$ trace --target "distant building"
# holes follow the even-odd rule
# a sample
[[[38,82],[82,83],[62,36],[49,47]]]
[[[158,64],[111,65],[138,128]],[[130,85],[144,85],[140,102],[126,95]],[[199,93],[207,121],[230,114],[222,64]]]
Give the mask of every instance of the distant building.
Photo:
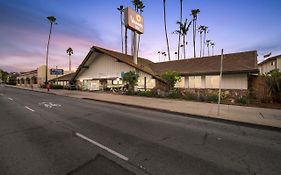
[[[19,76],[17,78],[17,85],[19,86],[23,86],[30,87],[31,85],[34,87],[40,87],[40,86],[45,84],[46,68],[46,67],[47,66],[43,65],[34,70],[25,72],[21,72]],[[47,75],[48,81],[55,78],[62,76],[62,75],[52,75],[49,68],[48,73],[48,77]],[[63,75],[67,74],[72,73],[68,71],[64,71],[64,73]]]
[[[268,58],[260,63],[258,65],[260,73],[263,74],[269,73],[273,70],[281,70],[281,55],[276,55],[278,56],[275,56]]]
[[[122,74],[132,70],[136,70],[140,76],[137,88],[140,89],[149,89],[156,88],[165,82],[160,77],[163,72],[170,70],[179,72],[182,77],[181,82],[177,83],[176,87],[182,88],[203,89],[219,89],[219,83],[220,63],[221,55],[207,57],[187,59],[165,62],[155,63],[143,58],[138,58],[138,63],[134,65],[132,56],[99,47],[93,46],[83,61],[74,75],[71,81],[76,82],[77,86],[84,90],[99,90],[112,87],[119,87],[124,85],[122,78]],[[247,52],[233,53],[224,55],[223,67],[222,86],[223,89],[235,89],[248,90],[248,79],[251,74],[258,73],[257,60],[257,51],[249,51]]]

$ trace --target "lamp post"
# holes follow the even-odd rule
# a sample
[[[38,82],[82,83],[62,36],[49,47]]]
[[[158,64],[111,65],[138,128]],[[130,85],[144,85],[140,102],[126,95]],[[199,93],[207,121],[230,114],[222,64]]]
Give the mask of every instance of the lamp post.
[[[48,62],[49,48],[51,33],[53,24],[55,23],[56,19],[54,16],[48,16],[47,18],[49,21],[51,25],[50,26],[49,36],[48,39],[47,47],[46,62],[46,70],[45,74],[46,73],[45,79],[45,83],[47,86],[48,80]]]

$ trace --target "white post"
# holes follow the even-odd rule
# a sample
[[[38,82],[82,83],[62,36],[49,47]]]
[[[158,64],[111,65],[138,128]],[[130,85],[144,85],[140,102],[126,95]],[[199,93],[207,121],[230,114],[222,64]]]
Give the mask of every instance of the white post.
[[[220,109],[221,97],[221,93],[222,79],[223,64],[223,58],[224,54],[223,56],[224,52],[223,54],[223,48],[221,51],[221,55],[220,70],[220,74],[219,83],[219,87],[218,102],[218,108],[217,115],[220,115]]]

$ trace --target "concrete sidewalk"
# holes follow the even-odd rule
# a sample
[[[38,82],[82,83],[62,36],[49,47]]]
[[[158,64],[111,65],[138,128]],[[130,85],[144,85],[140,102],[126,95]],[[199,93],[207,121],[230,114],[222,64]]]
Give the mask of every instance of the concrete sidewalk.
[[[99,93],[91,92],[76,91],[62,90],[57,90],[51,89],[49,93],[52,93],[58,95],[101,101],[120,104],[151,109],[164,111],[187,115],[194,115],[209,118],[229,121],[240,122],[250,124],[273,127],[276,128],[281,128],[281,110],[264,108],[250,107],[239,106],[231,105],[220,105],[220,111],[218,115],[218,104],[196,102],[180,100],[176,100],[155,98],[142,97],[132,96],[119,95],[97,92]],[[33,91],[47,92],[47,89],[34,88]],[[23,88],[22,86],[17,88]],[[25,88],[31,90],[30,88]]]

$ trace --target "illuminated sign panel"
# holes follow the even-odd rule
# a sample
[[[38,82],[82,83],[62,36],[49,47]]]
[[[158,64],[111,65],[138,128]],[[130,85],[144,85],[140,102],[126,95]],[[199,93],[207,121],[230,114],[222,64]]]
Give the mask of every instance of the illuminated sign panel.
[[[143,34],[144,32],[144,21],[143,17],[131,8],[129,7],[127,7],[124,11],[125,18],[124,16],[124,18],[125,26],[130,29],[137,32],[139,34]]]
[[[50,69],[50,74],[53,75],[63,75],[64,74],[64,70],[62,69]]]

